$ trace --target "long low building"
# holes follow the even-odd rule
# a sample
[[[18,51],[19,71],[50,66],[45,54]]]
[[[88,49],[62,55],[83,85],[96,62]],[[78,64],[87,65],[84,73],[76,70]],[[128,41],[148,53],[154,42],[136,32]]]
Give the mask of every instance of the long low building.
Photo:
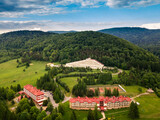
[[[44,93],[35,87],[34,87],[31,85],[27,85],[25,86],[24,87],[24,93],[29,97],[33,99],[37,104],[41,106],[42,105],[44,100],[45,100],[44,95]]]
[[[72,98],[69,100],[70,104],[70,108],[72,109],[83,110],[87,110],[92,109],[92,111],[95,107],[96,105],[98,108],[98,110],[105,111],[108,109],[115,109],[129,107],[131,102],[131,99],[128,97],[121,96],[119,97],[114,97],[116,96],[110,97],[104,97],[102,96],[98,98],[94,97],[93,98],[83,97]]]
[[[83,68],[89,67],[93,69],[101,69],[105,66],[103,64],[94,59],[88,58],[87,59],[73,62],[69,63],[66,64],[65,67],[85,67]]]

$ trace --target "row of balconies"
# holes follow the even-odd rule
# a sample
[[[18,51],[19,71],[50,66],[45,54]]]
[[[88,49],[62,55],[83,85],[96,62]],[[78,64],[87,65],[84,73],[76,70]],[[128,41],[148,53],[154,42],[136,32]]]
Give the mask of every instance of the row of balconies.
[[[119,107],[124,107],[129,106],[129,103],[125,103],[123,104],[105,104],[102,106],[107,106],[108,108]],[[94,107],[96,104],[76,104],[72,103],[71,106],[76,107]],[[100,104],[97,104],[98,105],[96,106],[100,106]]]

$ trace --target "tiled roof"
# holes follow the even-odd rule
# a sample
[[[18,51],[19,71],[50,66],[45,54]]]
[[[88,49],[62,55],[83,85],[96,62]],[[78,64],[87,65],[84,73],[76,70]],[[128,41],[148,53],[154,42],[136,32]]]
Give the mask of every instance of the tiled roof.
[[[90,103],[94,102],[99,103],[100,101],[104,101],[105,103],[112,102],[112,103],[119,102],[127,101],[131,101],[132,100],[128,97],[121,96],[117,97],[113,96],[114,97],[105,97],[101,96],[98,98],[92,97],[94,98],[83,97],[71,98],[69,101],[72,103],[78,102],[77,101],[81,103],[86,102]]]
[[[31,85],[27,85],[23,87],[26,89],[34,95],[39,96],[40,95],[44,95],[44,93],[40,91],[40,90],[35,87],[34,87]]]
[[[24,93],[24,91],[20,91],[17,93],[22,94]]]

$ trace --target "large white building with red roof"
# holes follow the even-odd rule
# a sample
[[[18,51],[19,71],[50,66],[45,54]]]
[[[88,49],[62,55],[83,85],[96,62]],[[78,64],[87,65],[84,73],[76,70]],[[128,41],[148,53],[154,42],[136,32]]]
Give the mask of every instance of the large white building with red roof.
[[[41,106],[42,105],[44,100],[45,100],[44,95],[44,93],[35,87],[34,87],[31,85],[25,85],[24,88],[24,92],[27,96],[28,97],[32,98],[37,104]]]
[[[69,100],[70,104],[70,108],[72,109],[85,110],[92,109],[92,111],[95,107],[96,105],[98,108],[98,110],[105,111],[108,109],[116,109],[120,108],[129,107],[131,102],[131,99],[128,97],[121,96],[117,97],[113,96],[114,97],[104,97],[102,96],[98,98],[94,97],[93,98],[83,97],[72,98]]]

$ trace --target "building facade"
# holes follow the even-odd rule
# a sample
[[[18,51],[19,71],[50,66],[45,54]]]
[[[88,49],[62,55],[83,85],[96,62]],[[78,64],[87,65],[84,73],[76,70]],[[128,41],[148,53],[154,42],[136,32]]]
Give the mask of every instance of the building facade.
[[[70,104],[70,108],[72,109],[83,110],[87,110],[92,109],[92,111],[95,107],[96,105],[98,109],[98,110],[105,111],[108,109],[115,109],[129,107],[131,102],[131,99],[128,97],[121,96],[119,97],[114,97],[116,96],[110,97],[104,97],[102,96],[98,98],[92,97],[94,98],[82,97],[72,98],[69,100]]]
[[[94,59],[88,58],[87,59],[73,62],[69,63],[66,64],[65,67],[85,67],[83,68],[89,67],[93,69],[103,69],[104,65],[104,64],[101,63]]]
[[[24,94],[28,95],[26,96],[32,98],[37,104],[41,106],[42,105],[44,100],[45,100],[44,95],[44,93],[35,87],[34,87],[31,85],[28,85],[24,86]]]

